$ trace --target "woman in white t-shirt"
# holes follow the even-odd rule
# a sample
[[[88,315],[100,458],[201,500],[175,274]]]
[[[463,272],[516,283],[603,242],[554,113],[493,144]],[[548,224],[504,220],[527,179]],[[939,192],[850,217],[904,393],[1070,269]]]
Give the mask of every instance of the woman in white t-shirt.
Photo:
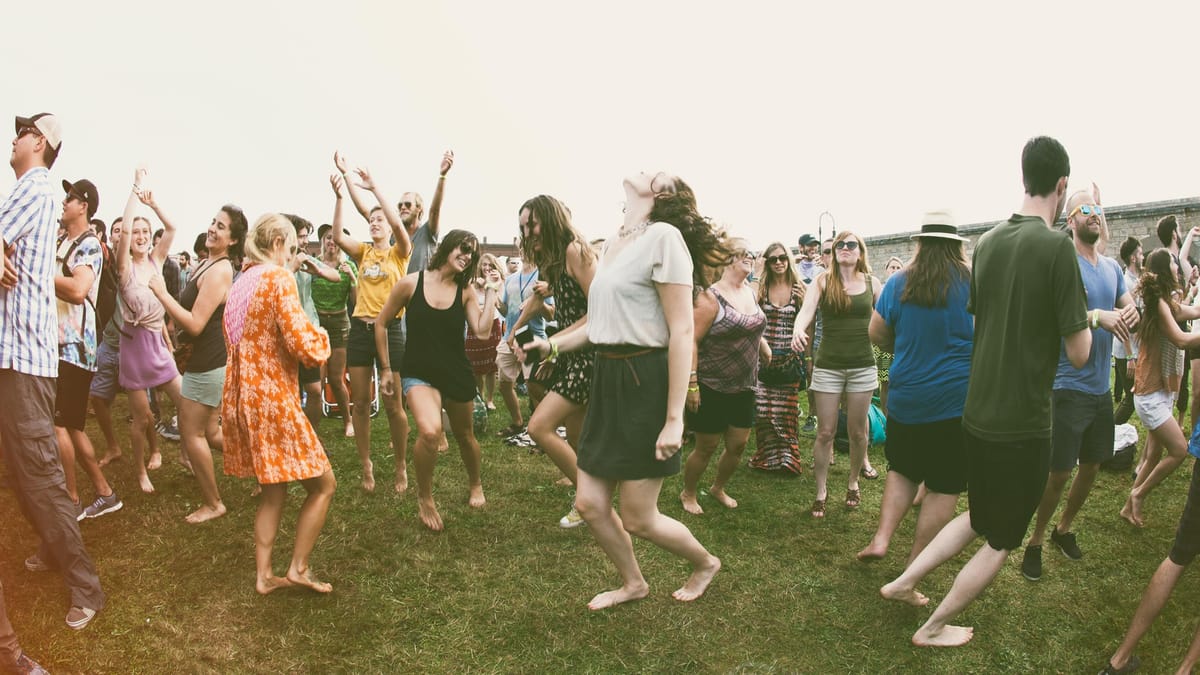
[[[645,539],[691,562],[693,574],[672,596],[686,602],[701,597],[721,566],[683,524],[658,512],[657,504],[664,477],[679,472],[685,404],[693,346],[692,289],[707,268],[719,267],[731,254],[709,221],[698,215],[694,193],[680,178],[661,173],[634,175],[624,180],[626,203],[624,226],[607,242],[588,293],[588,328],[530,343],[527,349],[553,361],[561,353],[594,346],[596,362],[587,412],[578,449],[578,482],[575,506],[622,577],[622,587],[595,595],[588,608],[597,610],[644,597],[650,592],[634,555],[630,533]],[[612,507],[612,497],[620,486],[620,517]]]

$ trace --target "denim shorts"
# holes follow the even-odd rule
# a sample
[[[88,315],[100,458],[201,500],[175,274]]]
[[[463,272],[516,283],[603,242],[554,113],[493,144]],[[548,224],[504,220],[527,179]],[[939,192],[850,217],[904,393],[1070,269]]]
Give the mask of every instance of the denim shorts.
[[[401,378],[401,385],[403,393],[406,397],[411,389],[418,386],[424,386],[433,387],[434,385],[420,378],[405,376]]]

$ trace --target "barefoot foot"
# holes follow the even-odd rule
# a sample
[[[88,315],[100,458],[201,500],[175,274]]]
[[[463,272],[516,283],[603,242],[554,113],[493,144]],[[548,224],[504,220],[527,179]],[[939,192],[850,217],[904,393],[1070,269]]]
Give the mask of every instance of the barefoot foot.
[[[574,484],[571,479],[566,477],[562,477],[555,482],[555,486],[560,486],[564,487],[571,486]]]
[[[265,578],[258,578],[256,581],[256,590],[259,594],[266,595],[278,589],[292,586],[290,581],[283,577],[272,576]]]
[[[401,468],[396,472],[394,484],[394,491],[398,494],[402,495],[406,493],[408,486],[408,480],[406,468]]]
[[[104,467],[111,463],[116,462],[121,460],[123,456],[121,451],[119,449],[115,450],[110,449],[99,461],[99,466]]]
[[[1129,506],[1129,516],[1127,519],[1138,527],[1144,527],[1145,524],[1143,511],[1144,501],[1144,497],[1131,491],[1128,502]]]
[[[689,493],[684,491],[680,493],[680,500],[685,511],[694,515],[703,515],[703,508],[698,504],[696,493]]]
[[[881,559],[886,556],[888,549],[887,544],[877,544],[873,539],[870,544],[858,553],[856,557],[860,561],[867,562]]]
[[[146,468],[151,471],[156,470],[160,468],[162,464],[162,457],[160,452],[154,452],[150,457]]]
[[[880,595],[885,599],[904,602],[912,606],[919,607],[927,605],[929,601],[929,598],[911,588],[902,588],[894,581],[880,588]]]
[[[430,530],[436,532],[440,532],[444,530],[444,526],[440,515],[432,498],[427,499],[418,499],[418,505],[419,517],[423,525]]]
[[[355,431],[354,427],[352,423],[347,423],[344,429],[344,438],[355,438]]]
[[[373,462],[367,461],[363,466],[362,489],[369,493],[374,491],[375,487],[375,480],[373,474]]]
[[[143,492],[149,494],[153,493],[155,489],[149,478],[148,474],[143,472],[138,476],[139,486]]]
[[[953,647],[964,645],[973,638],[973,628],[947,625],[935,633],[927,631],[924,627],[916,632],[912,638],[912,643],[917,646]]]
[[[593,597],[588,604],[588,608],[593,611],[605,609],[620,604],[645,598],[649,592],[648,584],[643,583],[630,587],[625,587],[601,593]]]
[[[475,485],[470,488],[468,503],[469,507],[474,508],[481,508],[486,505],[486,501],[483,490],[481,485]]]
[[[259,496],[262,492],[262,488],[261,484],[256,483],[252,489],[250,496],[255,497]]]
[[[724,506],[730,509],[735,509],[739,506],[737,500],[728,495],[723,489],[710,488],[710,496]]]
[[[328,583],[319,581],[313,577],[310,570],[306,569],[302,571],[290,569],[287,574],[287,579],[292,585],[306,587],[318,593],[330,593],[333,589],[332,585]]]
[[[197,524],[218,518],[226,514],[226,508],[222,502],[218,502],[217,507],[203,506],[192,513],[185,517],[185,521],[191,524]]]
[[[681,602],[688,602],[696,600],[704,593],[721,567],[720,559],[711,555],[709,562],[702,566],[695,568],[684,585],[672,593],[672,597]]]

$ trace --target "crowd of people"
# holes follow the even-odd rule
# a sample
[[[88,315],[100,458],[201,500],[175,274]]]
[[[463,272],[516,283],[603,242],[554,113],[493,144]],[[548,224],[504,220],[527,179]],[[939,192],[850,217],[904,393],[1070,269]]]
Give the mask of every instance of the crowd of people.
[[[1122,516],[1133,526],[1145,525],[1147,495],[1200,447],[1200,430],[1188,442],[1174,414],[1199,337],[1185,323],[1200,316],[1188,253],[1195,230],[1181,239],[1177,219],[1163,218],[1157,233],[1164,245],[1144,257],[1136,238],[1120,245],[1121,265],[1106,255],[1110,242],[1098,187],[1068,193],[1069,159],[1062,145],[1047,136],[1031,139],[1021,153],[1025,198],[1016,214],[980,238],[970,259],[952,213],[926,213],[912,260],[888,259],[882,279],[873,275],[865,240],[847,229],[826,240],[801,236],[798,261],[782,241],[758,251],[699,214],[693,189],[676,175],[639,173],[624,179],[624,222],[607,240],[587,242],[564,202],[547,195],[532,197],[516,210],[521,253],[504,262],[482,251],[474,233],[438,226],[451,154],[444,154],[429,209],[415,191],[391,203],[367,170],[334,153],[332,222],[320,227],[295,214],[266,213],[253,222],[234,204],[221,205],[191,256],[169,256],[177,228],[153,194],[147,169],[137,168],[121,214],[105,232],[94,183],[63,180],[61,205],[48,174],[64,144],[59,120],[47,113],[17,119],[10,164],[18,181],[0,208],[0,448],[17,501],[41,542],[24,564],[31,571],[58,570],[72,592],[66,625],[84,629],[106,601],[77,523],[118,511],[123,505],[104,472],[124,455],[113,430],[112,401],[123,390],[129,402],[132,463],[141,491],[155,491],[149,474],[163,464],[158,438],[172,423],[156,412],[159,393],[175,403],[181,464],[195,476],[202,505],[185,519],[194,525],[224,516],[213,456],[219,450],[225,474],[254,479],[261,493],[254,525],[256,591],[265,594],[290,586],[332,592],[308,564],[336,490],[333,467],[317,431],[328,386],[345,437],[354,437],[364,491],[375,490],[370,417],[377,395],[389,426],[396,492],[407,492],[409,413],[416,431],[413,447],[419,521],[432,532],[446,527],[433,496],[433,468],[451,430],[467,473],[469,507],[486,505],[474,413],[499,391],[510,420],[502,435],[526,433],[576,490],[560,527],[586,525],[619,574],[621,586],[595,595],[587,606],[598,611],[649,594],[630,537],[643,538],[690,563],[691,574],[672,596],[688,602],[704,594],[723,564],[681,523],[658,510],[663,479],[682,471],[681,508],[702,515],[700,481],[721,446],[707,497],[728,509],[739,505],[728,489],[739,465],[794,476],[810,465],[800,448],[801,426],[813,431],[814,520],[827,515],[829,469],[841,425],[850,452],[845,508],[861,505],[861,479],[878,476],[867,457],[874,396],[886,420],[886,476],[877,531],[857,557],[866,562],[886,556],[898,525],[916,502],[922,504],[904,573],[880,589],[883,598],[924,606],[919,581],[980,538],[985,539],[912,641],[918,646],[956,646],[971,640],[973,629],[949,624],[994,579],[1011,552],[1024,544],[1023,575],[1040,579],[1042,543],[1065,490],[1068,500],[1048,538],[1070,559],[1083,557],[1071,527],[1114,443],[1114,424],[1134,409],[1150,435]],[[1200,473],[1195,472],[1174,546],[1152,579],[1127,634],[1103,672],[1131,673],[1140,663],[1133,650],[1200,549]],[[290,482],[304,487],[291,563],[277,576],[271,558]],[[25,673],[38,667],[19,647],[0,595],[0,666]],[[343,221],[346,195],[366,222],[361,241]],[[90,405],[106,442],[100,458],[84,429]],[[92,483],[94,501],[82,501],[75,467]],[[1200,631],[1184,659],[1185,670],[1200,660]],[[516,390],[525,385],[533,413],[526,419]],[[688,433],[696,439],[685,463],[680,455]],[[309,256],[305,246],[315,232],[320,255]],[[1068,237],[1054,227],[1065,212]],[[753,431],[756,452],[742,460]],[[964,490],[970,508],[955,516]],[[1109,384],[1115,354],[1117,386]]]

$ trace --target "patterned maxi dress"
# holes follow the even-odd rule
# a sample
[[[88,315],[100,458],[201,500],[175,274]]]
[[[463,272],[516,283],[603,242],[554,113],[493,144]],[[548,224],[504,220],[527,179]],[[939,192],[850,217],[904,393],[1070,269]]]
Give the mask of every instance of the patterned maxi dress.
[[[786,470],[799,475],[802,471],[798,430],[799,400],[799,384],[771,386],[759,382],[756,386],[756,454],[748,461],[751,468],[766,470]],[[774,353],[790,349],[793,327],[798,314],[800,304],[797,296],[793,295],[786,306],[776,307],[768,299],[761,305],[767,321],[764,336]]]
[[[242,273],[230,288],[224,316],[224,328],[228,359],[221,411],[224,435],[224,473],[240,477],[255,477],[262,484],[274,484],[317,477],[332,469],[320,441],[299,404],[298,360],[310,367],[318,366],[330,356],[329,336],[312,324],[302,309],[294,277],[281,267],[258,263]]]

